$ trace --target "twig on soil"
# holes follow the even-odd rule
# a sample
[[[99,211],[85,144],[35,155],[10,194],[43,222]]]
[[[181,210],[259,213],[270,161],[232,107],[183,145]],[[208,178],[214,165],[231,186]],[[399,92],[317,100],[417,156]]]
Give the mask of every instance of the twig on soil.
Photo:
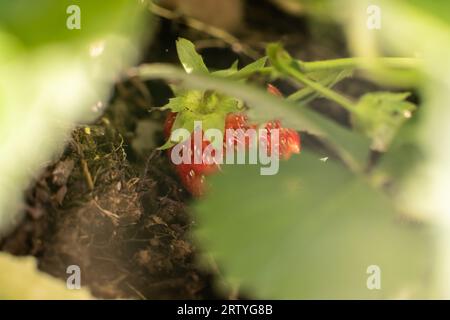
[[[211,25],[210,25],[192,17],[184,16],[172,11],[157,5],[151,1],[149,3],[149,10],[154,14],[160,17],[170,20],[176,20],[182,23],[191,28],[199,31],[221,40],[230,46],[233,51],[244,54],[252,59],[257,60],[261,55],[257,52],[248,46],[240,42],[239,39],[234,36],[226,31]]]
[[[86,182],[90,191],[93,191],[94,189],[94,185],[91,173],[90,173],[87,162],[83,157],[81,160],[81,162],[82,168],[84,176],[85,176]]]
[[[126,285],[133,291],[143,300],[148,300],[144,295],[133,286],[127,282],[126,281]]]
[[[90,191],[94,191],[94,184],[91,173],[90,173],[88,165],[86,160],[85,159],[84,153],[78,141],[75,138],[74,142],[76,150],[80,158],[80,161],[83,173],[84,176],[87,184]]]
[[[114,224],[114,225],[118,225],[120,217],[116,214],[110,211],[103,208],[99,205],[95,199],[91,201],[103,214],[111,219]]]

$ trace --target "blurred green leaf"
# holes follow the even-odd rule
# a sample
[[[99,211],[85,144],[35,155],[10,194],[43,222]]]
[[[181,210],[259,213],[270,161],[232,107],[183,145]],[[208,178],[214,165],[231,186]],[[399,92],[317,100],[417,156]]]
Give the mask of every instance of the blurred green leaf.
[[[375,169],[377,171],[382,175],[386,175],[397,182],[401,181],[401,179],[410,174],[414,167],[420,163],[426,160],[423,150],[418,143],[418,137],[420,133],[420,118],[423,113],[424,109],[418,109],[413,118],[406,122],[399,130],[392,142],[387,153],[384,153],[381,158]]]
[[[143,34],[149,36],[151,29],[144,18],[150,18],[142,4],[136,1],[120,0],[107,2],[96,0],[65,1],[53,0],[31,1],[0,1],[0,86],[0,168],[0,187],[3,191],[0,195],[0,238],[21,218],[17,215],[22,204],[22,192],[45,165],[62,150],[70,132],[76,124],[91,121],[99,117],[110,95],[113,81],[119,78],[120,73],[137,60]],[[81,29],[68,30],[66,23],[69,16],[66,9],[71,5],[77,5],[80,9]]]
[[[7,33],[14,35],[19,42],[28,50],[62,42],[68,43],[80,43],[88,41],[94,41],[97,37],[113,31],[121,30],[125,34],[132,32],[136,33],[137,21],[132,21],[139,13],[139,6],[130,4],[130,0],[118,0],[110,1],[106,4],[101,0],[79,0],[75,1],[59,0],[42,0],[36,1],[22,0],[0,1],[0,27]],[[81,12],[81,30],[69,30],[66,26],[66,21],[69,16],[66,9],[71,5],[77,5]]]
[[[318,299],[355,298],[360,299],[425,297],[423,282],[430,258],[430,244],[426,227],[406,225],[398,222],[387,200],[381,195],[366,185],[363,181],[332,161],[323,162],[307,151],[281,165],[279,173],[273,176],[260,176],[258,166],[227,166],[222,175],[213,178],[211,193],[203,200],[192,205],[198,221],[198,226],[195,234],[204,250],[211,254],[228,280],[240,285],[242,292],[257,298],[296,299]],[[368,277],[367,268],[372,265],[381,267],[381,290],[369,290],[366,285]]]
[[[434,1],[420,0],[409,0],[407,4],[408,5],[415,7],[421,10],[425,14],[429,14],[427,15],[433,16],[439,19],[450,27],[450,2],[443,0]]]
[[[355,110],[351,114],[351,120],[354,128],[360,132],[365,134],[372,139],[372,149],[380,151],[386,151],[399,129],[408,119],[412,117],[412,113],[416,110],[416,105],[404,100],[411,94],[405,93],[376,92],[365,94],[359,101]]]

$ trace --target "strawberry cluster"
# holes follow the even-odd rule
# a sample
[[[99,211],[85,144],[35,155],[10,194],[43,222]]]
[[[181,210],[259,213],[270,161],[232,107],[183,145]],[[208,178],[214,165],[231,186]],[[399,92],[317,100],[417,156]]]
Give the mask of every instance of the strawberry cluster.
[[[188,164],[183,163],[175,165],[175,169],[184,186],[193,196],[198,197],[202,196],[206,190],[206,176],[216,173],[219,169],[219,165],[205,159],[205,155],[200,153],[211,143],[207,140],[202,138],[202,149],[197,148],[192,133],[191,138],[187,143],[191,143],[190,150],[192,150],[192,161]],[[275,120],[264,124],[263,126],[267,131],[267,141],[264,142],[269,153],[271,149],[271,132],[275,129],[279,129],[279,138],[276,146],[273,146],[274,150],[278,150],[279,158],[284,160],[288,160],[292,154],[300,152],[301,146],[299,134],[294,130],[282,127],[281,121]],[[225,129],[244,129],[256,129],[258,125],[250,122],[247,116],[243,113],[229,113],[225,119]],[[170,112],[166,119],[164,127],[164,135],[169,139],[177,114],[174,112]],[[243,143],[248,147],[248,140],[243,142],[231,137],[235,141],[226,141],[226,135],[224,138],[224,146],[228,143],[236,146],[239,143]],[[280,92],[276,87],[269,85],[267,91],[273,95],[282,96]],[[201,157],[202,161],[196,164],[193,160],[196,154]],[[170,156],[170,148],[168,153]]]

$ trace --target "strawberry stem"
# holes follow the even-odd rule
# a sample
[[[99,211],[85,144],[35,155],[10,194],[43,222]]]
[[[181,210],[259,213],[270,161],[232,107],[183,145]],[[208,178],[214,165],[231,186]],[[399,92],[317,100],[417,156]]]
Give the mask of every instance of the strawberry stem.
[[[304,62],[300,60],[295,60],[303,73],[307,73],[321,71],[328,71],[348,69],[367,69],[376,64],[380,64],[387,67],[405,69],[414,69],[419,67],[422,61],[423,60],[415,58],[397,57],[365,58],[358,57],[352,58],[345,58],[308,62]],[[230,77],[233,80],[245,79],[256,73],[264,75],[269,75],[274,73],[274,68],[271,66],[253,70],[249,70]]]
[[[396,57],[366,58],[357,57],[352,58],[344,58],[328,60],[309,62],[304,62],[297,60],[301,70],[306,73],[311,72],[322,71],[326,71],[352,68],[358,68],[365,69],[369,67],[374,64],[380,64],[392,68],[417,68],[420,64],[422,60],[414,58]]]
[[[289,68],[285,71],[295,79],[305,85],[313,89],[319,93],[323,96],[337,103],[343,107],[350,112],[353,112],[355,109],[355,105],[351,100],[344,96],[332,90],[309,78],[294,68]]]

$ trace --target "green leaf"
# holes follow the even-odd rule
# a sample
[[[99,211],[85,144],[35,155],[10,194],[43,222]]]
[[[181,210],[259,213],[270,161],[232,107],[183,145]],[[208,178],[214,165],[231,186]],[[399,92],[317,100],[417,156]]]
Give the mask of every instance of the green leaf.
[[[237,71],[238,69],[239,61],[237,60],[236,59],[230,67],[231,70],[235,70]]]
[[[301,155],[281,164],[278,174],[271,176],[261,176],[258,166],[231,165],[224,167],[223,174],[212,177],[210,195],[192,205],[197,218],[197,227],[195,234],[204,250],[214,258],[226,279],[239,286],[242,293],[254,298],[277,299],[342,299],[411,298],[424,296],[423,284],[428,276],[431,244],[426,226],[413,226],[398,222],[386,198],[369,187],[364,181],[333,161],[321,162],[319,156],[303,151]],[[381,290],[369,290],[366,284],[369,277],[367,270],[372,264],[381,268]]]
[[[196,52],[194,44],[188,40],[183,38],[179,38],[176,43],[176,46],[179,59],[183,67],[188,74],[193,72],[198,73],[209,73],[208,69],[205,64],[201,55]]]
[[[0,252],[0,268],[2,271],[0,275],[0,300],[25,299],[31,299],[35,300],[48,299],[56,300],[65,299],[71,300],[78,299],[94,299],[87,289],[71,290],[67,288],[66,283],[49,275],[39,271],[37,267],[37,263],[34,257],[15,257],[6,253]]]
[[[177,142],[169,140],[171,139],[169,138],[163,145],[157,148],[157,150],[165,150],[169,149],[175,145],[176,145]]]
[[[169,109],[173,112],[177,112],[177,116],[172,127],[172,131],[181,128],[185,129],[192,133],[196,121],[201,121],[202,125],[202,129],[204,132],[209,129],[219,129],[223,134],[227,114],[237,112],[242,108],[242,103],[236,99],[210,91],[186,90],[181,96],[170,99],[168,104],[161,108],[163,110]],[[176,141],[168,139],[164,145],[159,148],[161,151],[172,147],[176,143],[184,142],[184,140]],[[214,148],[222,148],[223,141],[213,141]]]
[[[183,128],[190,132],[193,132],[194,128],[194,121],[196,121],[194,113],[191,112],[187,110],[185,110],[185,111],[177,113],[175,120],[172,126],[171,132],[172,132],[178,129]],[[177,143],[181,143],[187,140],[187,136],[186,139],[172,140],[172,136],[170,136],[165,143],[161,146],[156,149],[160,150],[164,150],[168,149],[172,147]]]
[[[416,113],[413,118],[406,122],[399,130],[395,136],[387,152],[381,155],[381,158],[372,172],[373,177],[379,184],[389,185],[389,189],[395,197],[401,185],[404,178],[408,178],[418,165],[425,163],[427,159],[425,150],[419,143],[420,126],[421,122],[421,117],[425,110],[420,108]]]
[[[236,60],[228,69],[218,70],[211,73],[212,75],[220,77],[228,77],[234,74],[238,71],[238,60]]]
[[[173,125],[172,130],[173,131],[177,129],[183,128],[190,132],[194,131],[194,121],[201,121],[201,117],[200,119],[195,113],[188,111],[184,111],[186,112],[182,112],[178,113]],[[183,142],[181,141],[175,141],[178,142]]]
[[[274,67],[275,69],[279,71],[284,69],[283,66],[280,62],[282,61],[286,61],[290,63],[294,63],[295,61],[289,54],[289,53],[284,50],[283,46],[279,43],[272,43],[267,46],[266,51],[269,58],[270,62]]]
[[[264,67],[267,61],[267,57],[263,57],[251,63],[235,73],[231,75],[231,79],[236,79],[247,78],[248,76],[253,74]]]
[[[409,95],[409,93],[399,93],[378,92],[366,94],[362,97],[353,113],[351,115],[351,120],[355,129],[365,134],[372,139],[372,149],[380,151],[386,151],[399,128],[412,116],[412,112],[416,109],[415,105],[405,100]]]
[[[164,110],[169,110],[173,112],[179,112],[185,109],[185,97],[181,96],[177,96],[179,97],[170,98],[168,103],[159,109]]]
[[[203,129],[205,133],[205,139],[207,139],[211,141],[207,136],[206,131],[209,129],[217,129],[221,131],[224,136],[225,134],[225,126],[226,114],[224,113],[219,113],[211,115],[203,121],[202,126],[203,124]],[[212,144],[216,150],[221,150],[223,147],[223,140],[219,140],[213,139]]]
[[[212,75],[237,80],[244,80],[256,72],[264,67],[267,61],[267,57],[263,57],[249,64],[242,69],[238,70],[237,65],[237,61],[228,69],[223,70],[219,70],[212,73]]]

